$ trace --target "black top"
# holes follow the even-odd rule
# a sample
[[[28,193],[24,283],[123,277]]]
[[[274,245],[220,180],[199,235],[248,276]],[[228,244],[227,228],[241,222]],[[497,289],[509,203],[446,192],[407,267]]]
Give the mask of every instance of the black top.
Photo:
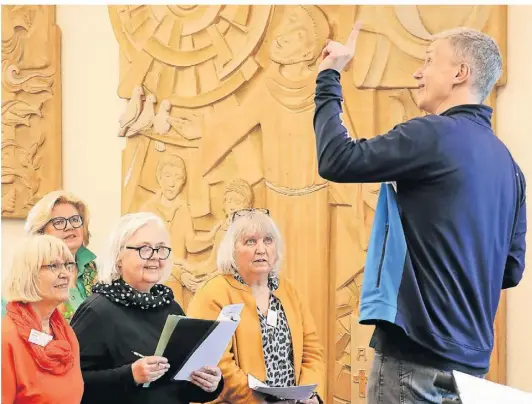
[[[216,399],[223,389],[223,377],[215,393],[208,393],[189,381],[173,381],[163,384],[153,383],[147,388],[136,386],[130,365],[139,359],[133,352],[148,356],[153,355],[168,315],[185,315],[180,306],[174,301],[169,305],[154,309],[144,311],[134,307],[127,307],[119,303],[115,303],[99,293],[94,293],[81,304],[71,321],[71,325],[79,340],[81,368],[85,385],[82,403],[128,403],[181,404],[193,402],[208,402]],[[172,372],[172,363],[168,372]]]

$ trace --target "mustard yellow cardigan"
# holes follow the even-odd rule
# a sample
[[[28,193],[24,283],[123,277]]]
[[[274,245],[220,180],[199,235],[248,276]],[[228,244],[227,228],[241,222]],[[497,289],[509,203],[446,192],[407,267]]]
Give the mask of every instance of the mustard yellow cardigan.
[[[244,303],[240,323],[219,365],[224,377],[224,388],[218,399],[212,403],[251,404],[263,403],[263,398],[248,387],[248,373],[262,381],[266,381],[266,371],[262,346],[261,330],[255,298],[252,294],[251,288],[239,282],[231,275],[218,275],[196,292],[187,309],[187,317],[215,320],[224,306],[231,304]],[[318,383],[317,393],[324,401],[325,373],[325,362],[323,348],[319,340],[311,313],[303,303],[295,287],[285,277],[279,276],[279,288],[273,293],[280,300],[285,311],[292,338],[296,384],[301,385]]]

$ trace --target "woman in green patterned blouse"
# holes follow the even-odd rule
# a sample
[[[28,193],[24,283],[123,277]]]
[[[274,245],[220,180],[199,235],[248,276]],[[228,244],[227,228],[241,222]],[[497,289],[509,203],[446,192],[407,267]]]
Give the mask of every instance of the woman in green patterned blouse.
[[[25,232],[30,235],[37,234],[46,234],[55,236],[63,240],[74,256],[77,266],[77,273],[73,280],[69,293],[69,299],[58,308],[68,322],[77,308],[92,292],[92,287],[95,281],[96,269],[94,261],[96,257],[87,247],[90,238],[89,227],[89,212],[85,203],[73,194],[62,190],[47,193],[29,212],[25,225]]]

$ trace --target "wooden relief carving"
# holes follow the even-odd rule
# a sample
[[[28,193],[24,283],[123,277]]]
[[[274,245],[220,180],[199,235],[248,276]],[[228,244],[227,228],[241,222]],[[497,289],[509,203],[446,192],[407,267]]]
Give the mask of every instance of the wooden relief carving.
[[[6,6],[2,7],[2,179],[2,217],[25,218],[29,210],[44,194],[61,186],[61,96],[60,73],[60,32],[55,22],[55,6]]]
[[[130,99],[117,128],[117,135],[127,138],[123,158],[122,212],[150,210],[164,218],[170,228],[175,259],[170,285],[184,308],[195,290],[216,273],[215,256],[232,210],[252,206],[269,208],[285,239],[286,253],[283,271],[297,283],[312,311],[328,357],[328,403],[364,403],[373,352],[367,345],[373,328],[358,326],[359,297],[364,273],[364,262],[380,184],[332,184],[318,176],[312,123],[318,58],[326,38],[345,41],[356,18],[364,21],[354,62],[342,77],[344,100],[343,120],[354,138],[368,138],[387,131],[398,123],[423,114],[416,106],[416,90],[412,75],[422,62],[431,34],[446,28],[468,24],[494,35],[505,53],[505,7],[484,6],[258,6],[176,6],[109,6],[110,17],[121,51],[119,96]]]

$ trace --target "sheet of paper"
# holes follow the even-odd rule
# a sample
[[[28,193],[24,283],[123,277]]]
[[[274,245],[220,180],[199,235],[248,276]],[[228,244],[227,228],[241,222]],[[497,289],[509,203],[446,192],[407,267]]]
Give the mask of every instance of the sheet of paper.
[[[186,380],[191,381],[190,375],[194,371],[206,366],[217,366],[223,355],[240,321],[240,314],[243,308],[243,304],[224,306],[218,318],[219,324],[203,342],[174,377],[173,380]]]
[[[227,320],[240,321],[240,315],[244,305],[243,303],[239,304],[235,304],[224,306],[221,311],[217,319],[218,321]]]
[[[453,371],[454,379],[460,398],[462,404],[498,404],[502,403],[521,404],[532,404],[532,393],[526,393],[519,390],[483,379],[466,374],[461,372]]]
[[[155,351],[154,356],[162,356],[170,338],[175,328],[181,317],[177,315],[169,315],[166,320],[163,330],[159,339],[158,344]],[[143,388],[149,387],[150,383],[148,382],[143,384]]]
[[[270,387],[266,385],[262,382],[250,374],[248,374],[248,386],[253,390],[262,393],[271,395],[280,399],[281,400],[305,400],[309,399],[312,394],[315,390],[318,384],[289,387]]]

